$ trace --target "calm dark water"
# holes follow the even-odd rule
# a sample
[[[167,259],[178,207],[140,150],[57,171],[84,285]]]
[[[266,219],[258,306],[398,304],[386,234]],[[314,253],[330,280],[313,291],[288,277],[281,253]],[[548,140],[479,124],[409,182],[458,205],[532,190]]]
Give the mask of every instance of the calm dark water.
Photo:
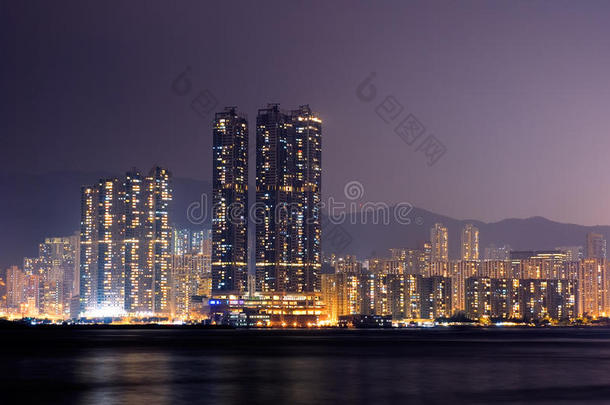
[[[186,404],[197,403],[236,404],[413,403],[434,404],[471,403],[610,403],[610,329],[452,330],[320,331],[119,330],[0,330],[0,389],[5,400],[14,393],[26,403],[89,404]]]

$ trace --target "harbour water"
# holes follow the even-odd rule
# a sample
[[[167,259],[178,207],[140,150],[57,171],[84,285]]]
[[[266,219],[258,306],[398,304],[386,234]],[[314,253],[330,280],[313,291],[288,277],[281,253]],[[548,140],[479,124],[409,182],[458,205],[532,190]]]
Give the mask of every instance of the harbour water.
[[[4,403],[102,404],[182,404],[203,403],[226,404],[315,404],[332,403],[355,404],[406,403],[412,404],[493,403],[519,404],[534,403],[607,403],[610,399],[610,329],[600,328],[491,329],[357,330],[210,330],[176,329],[51,329],[31,328],[0,330],[1,373],[0,386],[4,398],[21,398],[23,402],[8,401]]]

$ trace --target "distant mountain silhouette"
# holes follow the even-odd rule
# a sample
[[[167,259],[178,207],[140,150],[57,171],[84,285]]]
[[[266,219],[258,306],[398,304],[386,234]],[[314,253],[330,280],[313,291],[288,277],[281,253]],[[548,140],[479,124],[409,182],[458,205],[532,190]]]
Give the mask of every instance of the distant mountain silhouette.
[[[459,220],[440,215],[415,207],[409,215],[412,223],[403,225],[391,220],[388,225],[372,224],[372,214],[369,213],[366,223],[344,223],[338,226],[325,221],[323,228],[323,248],[326,253],[350,253],[362,258],[377,255],[385,255],[390,247],[415,247],[429,238],[429,228],[439,221],[448,226],[450,255],[456,259],[459,255],[460,231],[464,224],[471,222],[480,229],[481,250],[491,243],[501,244],[508,243],[514,250],[549,249],[564,245],[584,245],[586,233],[593,231],[610,236],[610,226],[587,226],[559,223],[540,217],[521,219],[508,219],[493,223]],[[57,172],[43,175],[17,174],[0,174],[0,269],[15,264],[21,266],[23,258],[37,255],[37,246],[46,236],[67,236],[78,230],[80,211],[80,189],[82,185],[95,183],[98,179],[112,176],[108,173]],[[201,205],[206,199],[210,205],[211,183],[204,181],[182,178],[174,178],[174,207],[171,214],[172,222],[178,227],[196,229],[210,226],[210,218],[202,216]],[[189,207],[193,223],[186,217]],[[148,168],[140,168],[146,172]]]
[[[461,230],[465,224],[471,223],[480,229],[480,250],[482,255],[485,247],[492,243],[499,244],[509,244],[513,250],[536,250],[553,249],[559,246],[571,246],[584,245],[587,232],[597,232],[606,236],[610,235],[610,226],[585,226],[555,222],[542,217],[534,217],[523,219],[507,219],[497,222],[487,223],[475,220],[458,220],[430,212],[420,208],[414,208],[410,214],[411,223],[407,225],[402,225],[392,221],[389,225],[373,225],[369,219],[367,224],[358,223],[342,225],[346,232],[353,237],[353,241],[343,249],[343,253],[353,253],[362,258],[377,255],[385,255],[390,247],[416,247],[421,243],[429,239],[430,228],[437,222],[441,222],[448,228],[449,236],[449,253],[451,258],[459,258],[460,252],[460,238]]]

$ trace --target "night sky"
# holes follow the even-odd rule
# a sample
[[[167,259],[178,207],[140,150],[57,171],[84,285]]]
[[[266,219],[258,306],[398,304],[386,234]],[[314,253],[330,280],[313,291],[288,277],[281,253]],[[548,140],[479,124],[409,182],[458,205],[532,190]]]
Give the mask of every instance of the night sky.
[[[256,111],[272,101],[290,109],[308,103],[323,119],[323,187],[325,196],[342,197],[344,184],[355,179],[365,185],[365,200],[392,203],[404,201],[447,216],[493,221],[509,217],[544,216],[554,220],[589,225],[610,223],[610,182],[606,182],[610,152],[610,3],[589,1],[509,2],[305,1],[283,2],[124,1],[97,2],[1,1],[0,6],[0,167],[3,172],[44,173],[62,170],[121,173],[135,165],[146,171],[155,163],[167,166],[176,176],[211,180],[211,115],[191,109],[191,102],[201,94],[212,95],[220,107],[233,104],[249,115],[252,141]],[[404,142],[374,110],[390,94],[404,107],[400,117],[411,114],[448,149],[437,163],[429,167],[425,154]],[[376,100],[364,103],[356,94],[357,87],[371,72],[375,72]],[[173,80],[187,69],[191,88],[172,88]]]

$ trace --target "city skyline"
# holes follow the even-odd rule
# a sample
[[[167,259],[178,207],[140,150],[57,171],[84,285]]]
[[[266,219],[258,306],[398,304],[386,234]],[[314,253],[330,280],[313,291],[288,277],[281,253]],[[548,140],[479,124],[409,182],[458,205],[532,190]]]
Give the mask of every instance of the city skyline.
[[[260,289],[258,265],[243,267],[243,286],[238,289],[213,288],[223,270],[214,268],[214,257],[226,248],[214,241],[213,230],[192,231],[169,226],[168,211],[172,198],[171,175],[167,169],[153,167],[146,177],[134,168],[121,177],[101,179],[94,186],[83,186],[81,192],[81,230],[78,236],[48,238],[39,246],[39,258],[23,258],[23,271],[14,265],[5,271],[6,305],[22,314],[39,314],[63,319],[86,316],[125,316],[167,316],[188,319],[196,313],[203,317],[208,299],[211,312],[229,296],[241,297],[238,306],[230,303],[231,312],[244,305],[265,309],[265,295],[255,298],[258,293],[317,293],[321,295],[304,295],[308,325],[312,322],[343,322],[346,316],[365,316],[357,322],[383,322],[411,317],[429,319],[450,318],[462,313],[471,319],[571,320],[583,316],[604,317],[610,313],[610,263],[606,258],[606,240],[602,235],[589,231],[582,246],[562,246],[549,251],[515,251],[506,246],[489,245],[480,260],[479,230],[469,222],[461,228],[459,240],[450,240],[447,226],[437,222],[430,229],[430,239],[409,247],[387,249],[387,254],[357,259],[352,256],[339,257],[329,250],[323,260],[334,270],[321,272],[320,288],[286,287]],[[219,143],[212,150],[219,162],[235,168],[228,171],[218,166],[218,190],[246,190],[247,179],[244,175],[248,159],[243,133],[248,121],[238,116],[233,106],[219,113],[213,128]],[[299,121],[320,123],[306,106],[287,114],[282,114],[276,105],[262,111],[257,123],[261,136],[258,149],[264,149],[270,138],[276,139],[286,152],[298,143]],[[225,226],[243,226],[244,217],[229,212],[233,196],[216,200],[212,216],[225,220]],[[287,153],[284,162],[293,162],[280,170],[291,180],[283,188],[290,191],[299,175],[299,154]],[[283,233],[285,228],[296,227],[296,236],[306,228],[297,216],[277,219],[280,229],[270,228],[273,235]],[[257,325],[273,325],[266,314],[253,318]],[[307,136],[314,145],[319,144],[320,126]],[[295,324],[302,325],[298,313],[304,311],[298,306],[290,310]],[[257,190],[265,192],[264,172],[258,172]],[[284,204],[295,204],[291,210],[304,206],[297,194]],[[450,244],[460,245],[460,256],[448,257]],[[286,271],[293,277],[291,265],[305,266],[297,254]],[[257,161],[261,168],[278,165],[259,157]],[[273,301],[271,308],[284,308],[289,302]],[[269,127],[281,131],[271,137]],[[314,164],[320,164],[319,156],[314,152]],[[241,156],[236,162],[229,156]]]
[[[0,363],[4,372],[0,388],[10,402],[68,404],[355,404],[594,403],[607,401],[610,334],[610,191],[603,174],[609,171],[610,97],[610,0],[383,0],[281,0],[220,2],[195,0],[0,0]]]

